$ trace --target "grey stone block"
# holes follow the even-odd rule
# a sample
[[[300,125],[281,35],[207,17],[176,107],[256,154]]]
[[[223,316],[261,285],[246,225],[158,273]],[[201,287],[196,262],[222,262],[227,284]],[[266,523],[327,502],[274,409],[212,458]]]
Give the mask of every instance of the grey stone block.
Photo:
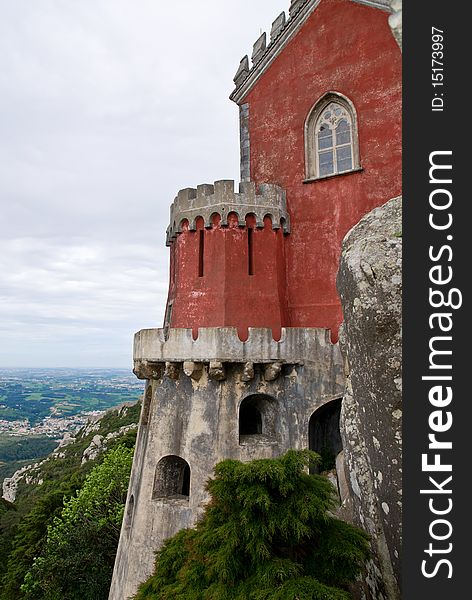
[[[272,24],[270,35],[271,42],[273,42],[284,28],[286,23],[286,17],[285,12],[282,12],[274,21]]]
[[[266,49],[266,34],[264,31],[256,41],[253,46],[252,59],[253,64],[257,62],[263,55]]]
[[[249,65],[249,59],[246,54],[241,60],[233,81],[238,87],[244,81],[249,73],[250,68]]]

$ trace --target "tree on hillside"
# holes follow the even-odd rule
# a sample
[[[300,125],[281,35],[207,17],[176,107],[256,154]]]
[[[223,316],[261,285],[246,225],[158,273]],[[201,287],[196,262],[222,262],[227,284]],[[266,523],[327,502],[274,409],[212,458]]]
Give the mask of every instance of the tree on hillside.
[[[0,539],[1,543],[0,558],[3,562],[0,566],[0,570],[5,572],[0,578],[1,600],[18,600],[23,597],[20,589],[26,571],[30,568],[34,557],[40,553],[45,541],[48,526],[61,511],[64,504],[64,498],[68,498],[74,494],[80,484],[77,477],[61,482],[58,486],[50,490],[38,499],[30,511],[18,523],[17,519],[12,523],[5,523],[5,516],[0,522]],[[16,505],[12,505],[14,508],[16,513]]]
[[[207,484],[211,499],[202,519],[194,529],[183,530],[169,540],[157,554],[154,575],[140,587],[135,600],[349,600],[348,585],[353,582],[368,558],[368,538],[362,531],[334,517],[332,513],[336,505],[334,488],[325,477],[308,474],[307,469],[313,461],[320,460],[316,454],[307,450],[288,452],[280,458],[257,460],[246,464],[233,460],[226,460],[217,465],[214,478]]]
[[[26,575],[22,589],[23,597],[28,600],[98,600],[107,599],[123,515],[132,461],[133,450],[119,446],[106,454],[103,462],[91,471],[77,495],[66,502],[60,516],[55,518],[53,524],[49,527],[46,543],[41,553],[35,560],[32,567]]]

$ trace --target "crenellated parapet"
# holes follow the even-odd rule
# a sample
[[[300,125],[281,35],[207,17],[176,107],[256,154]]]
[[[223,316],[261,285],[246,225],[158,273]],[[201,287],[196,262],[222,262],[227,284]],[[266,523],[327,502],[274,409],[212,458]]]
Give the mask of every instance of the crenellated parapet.
[[[264,217],[270,217],[273,229],[282,228],[285,234],[290,232],[290,219],[287,211],[285,191],[279,186],[272,184],[262,184],[258,186],[253,182],[241,182],[239,186],[239,192],[235,192],[233,180],[216,181],[214,185],[206,184],[200,185],[196,188],[188,188],[180,190],[170,209],[170,224],[167,230],[166,242],[169,246],[182,230],[183,221],[188,221],[188,226],[191,231],[196,230],[196,219],[202,218],[206,228],[212,227],[212,218],[216,213],[221,218],[220,226],[224,227],[228,225],[228,215],[234,212],[237,216],[239,225],[244,227],[246,215],[255,215],[257,228],[264,228]]]
[[[261,34],[254,44],[251,56],[251,65],[248,54],[242,58],[234,78],[235,88],[230,98],[238,104],[240,104],[254,84],[286,46],[298,31],[318,5],[321,0],[291,0],[288,18],[283,11],[272,24],[269,39],[265,32]],[[391,0],[352,0],[358,3],[388,11],[393,10],[390,6]]]
[[[194,371],[189,365],[209,364],[210,369],[221,368],[224,363],[264,364],[271,367],[270,373],[279,374],[281,365],[285,364],[300,365],[311,363],[325,366],[330,373],[334,364],[342,368],[342,361],[338,344],[331,343],[330,330],[318,328],[283,328],[280,341],[273,340],[272,330],[267,328],[249,328],[247,340],[242,342],[235,327],[209,327],[198,329],[198,337],[194,339],[191,329],[173,328],[167,331],[163,329],[144,329],[135,334],[134,345],[134,361],[136,373],[146,379],[152,377],[152,371],[158,371],[161,364],[162,374],[170,376],[172,372],[171,365],[183,365],[185,372],[186,364],[189,377]]]

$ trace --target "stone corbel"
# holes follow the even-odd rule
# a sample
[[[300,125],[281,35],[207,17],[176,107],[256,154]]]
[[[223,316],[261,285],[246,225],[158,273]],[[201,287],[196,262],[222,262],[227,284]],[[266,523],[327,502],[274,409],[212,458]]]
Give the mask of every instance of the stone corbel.
[[[226,379],[226,373],[225,368],[223,363],[219,361],[211,361],[209,367],[209,375],[210,379],[217,381],[222,381]]]
[[[244,365],[243,372],[241,377],[241,381],[248,382],[255,378],[254,377],[255,373],[254,372],[254,363],[252,362],[246,362]]]
[[[165,367],[164,376],[165,376],[171,379],[178,380],[179,376],[179,363],[171,362],[167,362],[165,363]]]
[[[193,380],[197,381],[201,378],[203,371],[203,364],[198,362],[188,361],[183,362],[183,371],[185,375],[192,378]]]
[[[273,381],[278,378],[281,372],[282,368],[282,363],[280,362],[275,362],[269,364],[265,366],[264,373],[264,379],[267,381]]]
[[[162,363],[158,362],[151,362],[144,360],[139,360],[134,362],[133,372],[138,379],[147,380],[158,380],[162,378],[164,369]]]

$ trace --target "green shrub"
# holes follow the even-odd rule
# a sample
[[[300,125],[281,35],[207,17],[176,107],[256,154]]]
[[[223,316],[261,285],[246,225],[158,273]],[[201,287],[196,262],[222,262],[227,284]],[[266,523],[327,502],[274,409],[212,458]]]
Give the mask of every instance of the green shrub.
[[[228,459],[217,465],[214,478],[207,484],[211,499],[202,519],[194,529],[183,530],[169,540],[157,554],[155,572],[140,588],[135,600],[346,600],[350,598],[347,588],[355,579],[368,557],[368,539],[362,531],[332,516],[336,504],[334,489],[325,477],[306,473],[311,462],[320,460],[317,455],[308,451],[288,451],[282,458],[258,460],[246,464]]]

